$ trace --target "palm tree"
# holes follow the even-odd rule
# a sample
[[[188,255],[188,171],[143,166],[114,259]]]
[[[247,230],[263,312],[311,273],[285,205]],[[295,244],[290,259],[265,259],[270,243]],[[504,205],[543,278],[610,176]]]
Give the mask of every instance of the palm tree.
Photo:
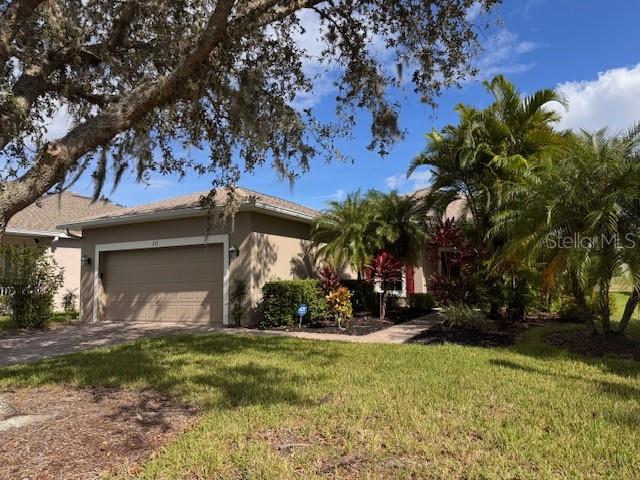
[[[375,234],[383,243],[382,248],[391,254],[393,258],[412,265],[417,264],[421,257],[425,244],[425,220],[415,195],[401,195],[396,191],[385,193],[375,190],[371,190],[366,194],[366,199],[373,213],[373,225]]]
[[[316,220],[313,227],[313,240],[319,247],[320,254],[335,265],[346,263],[352,267],[358,274],[358,278],[362,278],[364,270],[371,257],[380,246],[379,238],[375,235],[373,219],[374,213],[359,190],[348,195],[343,202],[332,201]]]
[[[562,281],[569,286],[579,308],[583,311],[591,329],[595,333],[595,327],[588,312],[586,298],[588,291],[597,291],[597,310],[604,334],[610,333],[609,292],[612,278],[621,272],[628,278],[632,292],[620,322],[619,332],[624,333],[632,314],[640,299],[640,249],[636,244],[640,230],[640,124],[627,132],[612,137],[605,129],[592,133],[584,132],[566,137],[564,146],[534,168],[525,169],[519,179],[507,191],[507,207],[495,216],[491,235],[506,236],[510,239],[497,254],[500,261],[509,261],[515,258],[542,263],[544,280],[548,289],[554,282]]]
[[[449,125],[439,132],[434,131],[427,136],[427,149],[412,162],[408,174],[423,166],[430,167],[433,177],[432,189],[424,198],[422,209],[425,213],[430,211],[442,214],[454,199],[463,199],[470,218],[463,226],[466,236],[491,257],[507,239],[496,234],[487,238],[494,217],[502,207],[504,190],[516,181],[524,168],[533,166],[550,151],[562,145],[563,135],[554,130],[553,123],[560,118],[549,106],[553,101],[565,106],[565,100],[559,93],[548,89],[540,90],[529,96],[523,96],[512,83],[500,75],[483,85],[494,97],[494,102],[482,111],[470,106],[458,105],[456,109],[460,118],[459,125]],[[525,283],[527,275],[520,274],[525,265],[509,264],[506,270],[492,269],[485,274],[487,285],[503,284],[515,291],[527,291],[521,286],[519,278]],[[501,300],[491,299],[491,311],[495,314]],[[510,295],[514,301],[523,301],[519,297]],[[513,310],[524,312],[521,306]]]

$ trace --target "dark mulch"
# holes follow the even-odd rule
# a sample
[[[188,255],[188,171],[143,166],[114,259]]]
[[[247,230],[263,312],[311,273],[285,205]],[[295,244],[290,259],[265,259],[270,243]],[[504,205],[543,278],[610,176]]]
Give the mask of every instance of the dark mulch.
[[[558,332],[545,336],[545,341],[557,347],[570,351],[570,352],[591,357],[600,357],[609,356],[640,361],[640,339],[616,335],[606,337],[601,335],[592,335],[588,332],[584,330]]]
[[[347,328],[344,330],[338,328],[335,322],[329,321],[319,321],[306,324],[304,322],[301,328],[297,325],[293,326],[285,326],[273,328],[272,330],[296,332],[329,333],[351,335],[364,335],[388,328],[396,324],[392,321],[386,320],[381,321],[375,317],[364,316],[354,318],[346,325],[342,326]]]
[[[53,388],[23,389],[2,393],[20,414],[47,414],[53,417],[44,422],[0,432],[0,479],[88,479],[99,478],[110,472],[136,474],[140,464],[156,449],[164,445],[193,424],[197,416],[197,410],[156,392],[147,390],[141,391],[107,389],[89,390],[57,387]]]
[[[357,314],[345,325],[344,323],[345,330],[339,329],[334,321],[318,321],[311,323],[303,323],[301,329],[298,325],[290,326],[285,326],[272,328],[271,330],[295,332],[330,333],[361,336],[385,329],[423,315],[428,312],[417,313],[406,310],[390,311],[384,320],[381,320],[376,316],[365,314]]]
[[[493,322],[491,329],[483,331],[472,330],[454,327],[434,326],[409,340],[410,343],[416,343],[426,345],[434,345],[448,343],[470,346],[491,347],[500,347],[515,344],[524,332],[533,327],[543,326],[557,323],[557,317],[546,315],[529,316],[524,322]]]
[[[427,345],[450,343],[472,346],[489,347],[493,347],[506,346],[514,344],[516,340],[516,335],[512,332],[484,331],[484,332],[458,328],[447,328],[440,326],[436,326],[412,338],[409,342]]]

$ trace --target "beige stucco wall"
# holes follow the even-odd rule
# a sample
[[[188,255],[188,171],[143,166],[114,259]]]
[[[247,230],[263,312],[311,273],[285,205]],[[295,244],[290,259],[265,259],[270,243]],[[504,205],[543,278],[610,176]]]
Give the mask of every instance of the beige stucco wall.
[[[58,308],[62,309],[62,301],[63,297],[67,292],[71,292],[75,294],[76,304],[76,309],[79,303],[80,287],[81,253],[81,241],[74,239],[59,238],[49,244],[48,250],[51,254],[59,266],[63,268],[64,282],[62,287],[57,294],[55,301]]]
[[[250,310],[249,319],[255,319],[256,308],[260,300],[262,285],[267,281],[278,278],[292,278],[291,269],[291,260],[301,252],[300,240],[309,238],[310,226],[303,222],[289,220],[253,212],[241,212],[236,215],[234,222],[223,225],[212,226],[208,231],[208,235],[229,234],[229,244],[238,247],[240,256],[231,262],[229,270],[229,290],[233,289],[234,280],[243,279],[248,283],[249,291],[246,307]],[[192,217],[192,218],[158,221],[83,230],[82,254],[92,259],[91,265],[82,265],[81,300],[81,318],[88,321],[93,317],[93,276],[95,261],[95,246],[99,244],[158,240],[184,237],[201,236],[207,233],[207,217]],[[99,291],[99,307],[103,299]]]
[[[78,305],[80,288],[80,267],[81,245],[79,240],[62,238],[55,239],[50,237],[38,237],[9,234],[5,234],[2,239],[2,244],[7,246],[7,244],[33,246],[45,246],[48,252],[63,270],[63,285],[55,296],[54,303],[56,309],[62,310],[62,298],[69,290],[79,296],[75,299]]]

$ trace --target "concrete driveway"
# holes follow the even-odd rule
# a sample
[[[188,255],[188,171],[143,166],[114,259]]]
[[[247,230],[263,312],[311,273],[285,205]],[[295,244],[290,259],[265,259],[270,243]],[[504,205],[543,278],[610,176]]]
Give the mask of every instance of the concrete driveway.
[[[8,332],[0,335],[0,365],[31,362],[47,357],[67,354],[95,348],[127,343],[143,338],[155,337],[185,333],[198,333],[218,331],[223,328],[215,325],[142,323],[98,322],[98,323],[62,326],[48,330]]]
[[[399,344],[407,342],[414,336],[436,325],[440,324],[442,320],[439,313],[435,312],[389,328],[361,336],[328,333],[275,331],[225,327],[218,325],[194,324],[129,323],[119,322],[102,322],[74,325],[67,325],[43,331],[23,331],[0,334],[0,366],[32,362],[48,357],[63,355],[90,349],[132,342],[139,339],[181,334],[220,332],[228,334],[244,334],[264,336],[292,337],[313,340],[359,343]]]

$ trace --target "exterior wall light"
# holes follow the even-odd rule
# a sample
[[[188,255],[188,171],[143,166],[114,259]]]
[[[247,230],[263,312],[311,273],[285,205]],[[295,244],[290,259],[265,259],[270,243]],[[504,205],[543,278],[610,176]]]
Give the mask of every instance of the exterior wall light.
[[[229,262],[231,262],[235,260],[239,255],[240,252],[238,247],[232,244],[229,248]]]
[[[82,255],[81,258],[81,264],[86,265],[91,265],[91,258],[86,255]]]

